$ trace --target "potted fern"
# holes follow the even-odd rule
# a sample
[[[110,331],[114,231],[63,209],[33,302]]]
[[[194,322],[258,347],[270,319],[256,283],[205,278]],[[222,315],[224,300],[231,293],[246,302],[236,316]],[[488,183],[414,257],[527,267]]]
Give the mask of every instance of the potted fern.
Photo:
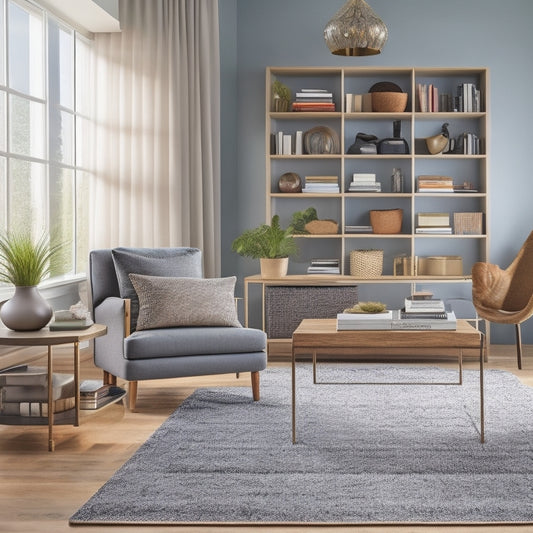
[[[277,278],[286,275],[288,267],[288,257],[295,255],[298,251],[298,247],[290,229],[283,229],[280,224],[278,215],[273,215],[270,225],[266,224],[261,225],[253,229],[244,231],[241,235],[234,240],[232,244],[232,250],[242,256],[248,257],[260,260],[262,278]]]
[[[14,296],[9,300],[3,303],[0,309],[0,318],[6,327],[18,331],[29,331],[38,330],[45,326],[51,319],[53,312],[51,307],[38,291],[37,286],[53,269],[62,245],[60,244],[54,245],[50,244],[48,237],[44,235],[34,241],[28,232],[15,233],[13,232],[0,235],[0,282],[9,283],[15,286]]]

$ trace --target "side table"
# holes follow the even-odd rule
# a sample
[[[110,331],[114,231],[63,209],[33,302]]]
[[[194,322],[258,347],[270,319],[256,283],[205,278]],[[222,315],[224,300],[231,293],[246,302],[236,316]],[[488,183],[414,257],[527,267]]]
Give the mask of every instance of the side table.
[[[80,342],[87,341],[105,335],[108,327],[98,324],[94,324],[90,327],[82,330],[56,331],[50,331],[47,327],[37,331],[22,332],[10,330],[4,327],[0,328],[0,345],[25,346],[47,346],[47,367],[48,389],[48,406],[53,406],[53,387],[52,383],[53,373],[53,346],[65,344],[73,344],[75,398],[74,417],[73,426],[79,426],[80,414],[80,394],[79,390],[80,382],[80,353],[79,348]],[[48,450],[53,452],[55,447],[53,437],[54,416],[53,409],[48,408]]]

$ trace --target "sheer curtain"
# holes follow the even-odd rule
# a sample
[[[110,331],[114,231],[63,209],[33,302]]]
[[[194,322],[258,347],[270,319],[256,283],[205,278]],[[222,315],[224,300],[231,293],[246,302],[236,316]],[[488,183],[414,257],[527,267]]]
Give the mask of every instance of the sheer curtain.
[[[218,0],[119,0],[122,33],[95,35],[95,177],[91,194],[92,225],[90,238],[91,248],[106,248],[118,246],[195,246],[203,250],[205,276],[215,276],[220,274],[220,111]]]

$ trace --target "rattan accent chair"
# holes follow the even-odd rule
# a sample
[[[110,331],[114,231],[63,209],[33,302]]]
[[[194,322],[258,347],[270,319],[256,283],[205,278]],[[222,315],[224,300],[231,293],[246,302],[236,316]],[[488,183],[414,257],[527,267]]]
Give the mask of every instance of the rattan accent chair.
[[[517,358],[518,368],[522,369],[522,349],[520,324],[530,318],[533,314],[533,230],[522,246],[512,263],[504,270],[497,265],[484,262],[474,263],[472,270],[472,289],[473,303],[479,316],[493,323],[510,324],[515,324]]]

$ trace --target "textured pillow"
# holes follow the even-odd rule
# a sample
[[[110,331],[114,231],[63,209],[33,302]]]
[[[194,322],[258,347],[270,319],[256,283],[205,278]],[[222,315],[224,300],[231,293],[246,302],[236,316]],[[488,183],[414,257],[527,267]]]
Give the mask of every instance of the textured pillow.
[[[111,251],[119,286],[120,296],[131,300],[131,331],[135,332],[139,306],[137,294],[129,278],[129,273],[134,273],[155,276],[180,277],[203,277],[201,251],[195,248],[181,247],[174,248],[116,248]]]
[[[218,278],[181,278],[150,276],[135,274],[130,274],[130,278],[139,298],[139,313],[137,323],[137,330],[183,326],[226,326],[241,327],[237,314],[234,299],[234,292],[236,277]]]

